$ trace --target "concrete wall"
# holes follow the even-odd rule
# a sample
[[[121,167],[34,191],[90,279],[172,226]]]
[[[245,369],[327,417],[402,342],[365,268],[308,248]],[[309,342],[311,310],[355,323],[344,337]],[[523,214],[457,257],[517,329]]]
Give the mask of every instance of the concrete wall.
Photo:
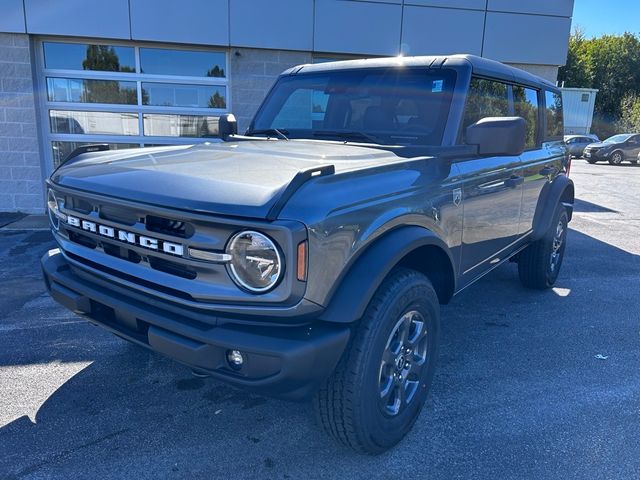
[[[49,35],[228,47],[230,72],[229,83],[232,109],[238,118],[240,131],[244,131],[259,104],[279,73],[293,65],[312,62],[313,57],[395,55],[401,53],[408,55],[461,53],[474,53],[515,65],[554,82],[560,65],[565,63],[573,4],[572,0],[179,0],[0,0],[0,46],[0,210],[44,211],[43,176],[39,151],[29,35]]]
[[[230,73],[230,88],[232,103],[232,112],[237,117],[239,132],[244,132],[258,107],[279,74],[283,71],[293,66],[312,62],[312,55],[308,52],[296,52],[280,50],[273,50],[238,48],[232,48],[229,53]]]
[[[3,0],[0,31],[72,36],[240,47],[371,55],[475,53],[504,62],[559,66],[565,63],[574,0],[206,0],[56,0]]]
[[[41,164],[39,150],[29,42],[27,35],[21,34],[0,33],[0,211],[20,211],[30,213],[42,212],[44,203]]]

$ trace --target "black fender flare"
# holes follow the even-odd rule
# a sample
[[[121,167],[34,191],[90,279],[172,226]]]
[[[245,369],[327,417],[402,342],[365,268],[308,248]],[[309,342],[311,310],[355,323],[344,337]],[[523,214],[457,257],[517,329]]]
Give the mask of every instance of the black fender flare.
[[[543,188],[540,195],[534,216],[532,238],[534,241],[542,238],[551,226],[552,220],[559,205],[565,206],[570,220],[571,220],[574,206],[575,192],[573,181],[565,175],[558,175],[552,183],[547,183]]]
[[[351,264],[334,289],[327,307],[321,315],[320,320],[336,323],[350,323],[360,319],[374,294],[389,273],[405,256],[418,248],[431,245],[436,246],[445,251],[455,273],[452,255],[446,243],[433,232],[423,227],[415,226],[406,226],[397,228],[383,235],[368,246]]]

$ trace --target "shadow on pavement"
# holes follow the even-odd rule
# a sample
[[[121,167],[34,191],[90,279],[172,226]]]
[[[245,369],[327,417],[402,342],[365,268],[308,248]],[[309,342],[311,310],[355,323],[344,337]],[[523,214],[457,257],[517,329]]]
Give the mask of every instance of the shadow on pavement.
[[[213,380],[193,378],[185,367],[129,344],[85,323],[39,329],[9,329],[0,338],[0,367],[85,363],[78,372],[63,380],[36,410],[35,423],[25,414],[0,429],[0,478],[58,477],[205,478],[283,478],[320,477],[385,478],[398,475],[415,475],[425,478],[591,478],[606,463],[617,464],[616,478],[631,478],[639,465],[640,447],[624,439],[637,438],[640,403],[640,359],[637,354],[639,295],[628,296],[620,285],[640,278],[640,257],[571,230],[565,263],[556,289],[542,292],[526,290],[519,285],[515,264],[504,265],[454,299],[450,306],[443,307],[442,355],[430,398],[412,433],[396,450],[378,457],[359,457],[333,444],[315,427],[308,405],[267,399],[231,388]],[[43,288],[30,275],[21,292],[13,292],[20,300],[9,300],[9,326],[21,315],[28,322],[30,305],[21,295],[45,309],[44,319],[63,311],[42,295]],[[14,247],[14,256],[23,258],[21,269],[30,273],[36,268],[36,255],[21,247],[36,238],[26,237]],[[1,293],[10,297],[15,286],[7,286]],[[597,207],[580,201],[581,211]],[[10,271],[21,271],[13,262]]]

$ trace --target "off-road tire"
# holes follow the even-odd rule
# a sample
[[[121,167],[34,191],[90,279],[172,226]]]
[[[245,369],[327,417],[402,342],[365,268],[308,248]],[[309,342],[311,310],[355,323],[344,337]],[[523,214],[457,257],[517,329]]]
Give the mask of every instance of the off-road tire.
[[[518,269],[520,281],[525,287],[542,290],[553,286],[558,276],[564,256],[568,224],[568,215],[566,209],[561,205],[557,206],[551,226],[544,236],[530,245],[518,255]],[[556,243],[558,230],[561,226],[562,230],[559,248]],[[552,254],[558,254],[554,265]]]
[[[433,378],[438,352],[439,318],[439,302],[432,285],[427,277],[418,272],[403,268],[397,268],[389,275],[378,289],[353,333],[348,347],[332,376],[324,383],[313,400],[317,421],[328,434],[340,443],[360,453],[379,454],[399,443],[413,426],[424,404]],[[412,400],[408,403],[400,402],[399,411],[391,417],[382,405],[384,396],[380,390],[384,370],[390,363],[383,363],[383,355],[388,352],[393,333],[407,313],[416,311],[424,318],[426,354]]]

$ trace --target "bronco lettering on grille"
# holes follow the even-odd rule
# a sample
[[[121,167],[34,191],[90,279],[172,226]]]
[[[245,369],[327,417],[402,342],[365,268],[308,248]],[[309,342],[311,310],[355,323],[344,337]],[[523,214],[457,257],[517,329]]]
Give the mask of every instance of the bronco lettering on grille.
[[[137,245],[152,250],[161,251],[168,254],[180,256],[184,255],[184,249],[183,245],[169,242],[145,236],[103,225],[90,221],[85,220],[69,215],[67,218],[67,225],[78,228],[83,230],[126,243]]]

